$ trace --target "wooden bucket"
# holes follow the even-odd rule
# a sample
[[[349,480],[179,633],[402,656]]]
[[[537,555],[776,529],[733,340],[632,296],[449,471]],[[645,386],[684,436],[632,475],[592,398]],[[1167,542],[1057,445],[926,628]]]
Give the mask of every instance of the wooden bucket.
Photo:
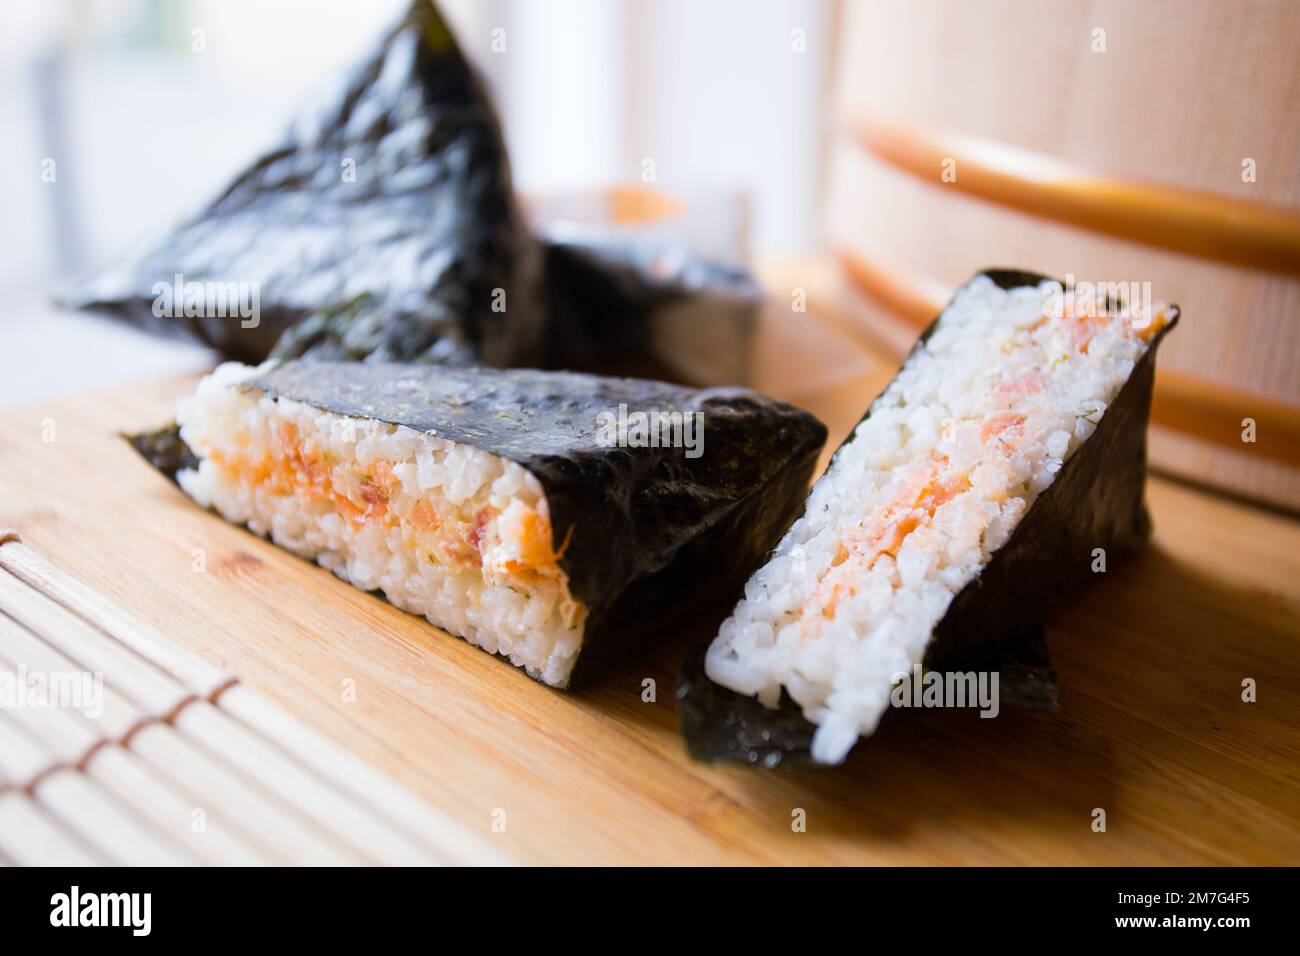
[[[829,232],[872,323],[926,322],[948,291],[985,266],[1012,266],[1094,282],[1148,282],[1156,298],[1181,304],[1184,323],[1162,348],[1152,443],[1153,464],[1170,472],[1292,509],[1300,509],[1300,166],[1300,71],[1300,4],[1278,0],[1149,0],[1139,3],[995,0],[968,3],[885,0],[844,5],[839,53],[836,116],[825,211]]]

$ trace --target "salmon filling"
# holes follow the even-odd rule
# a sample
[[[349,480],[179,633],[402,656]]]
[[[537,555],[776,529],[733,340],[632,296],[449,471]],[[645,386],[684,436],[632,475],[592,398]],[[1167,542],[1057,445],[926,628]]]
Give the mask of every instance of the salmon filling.
[[[1166,317],[1158,306],[1151,316],[1113,314],[1097,308],[1050,309],[1048,303],[1061,301],[1059,284],[1003,290],[984,277],[960,292],[928,340],[913,354],[812,490],[804,514],[782,540],[768,564],[755,573],[733,615],[724,623],[705,660],[709,679],[775,708],[786,691],[817,729],[812,748],[816,761],[838,763],[860,735],[874,731],[896,678],[921,662],[934,627],[956,594],[974,579],[1078,447],[1088,439]]]
[[[344,518],[356,532],[374,522],[387,529],[399,529],[404,544],[427,553],[429,562],[456,563],[486,575],[515,577],[522,582],[537,582],[544,578],[565,579],[552,546],[551,526],[543,500],[541,510],[514,502],[507,514],[487,504],[471,512],[437,496],[418,496],[408,508],[390,507],[390,503],[402,496],[401,482],[393,475],[393,462],[381,459],[364,468],[305,447],[293,422],[277,422],[271,447],[257,450],[256,456],[241,452],[229,457],[219,449],[209,449],[208,456],[228,481],[282,496],[296,496],[304,502],[321,504]],[[565,610],[571,618],[578,608],[570,600]]]
[[[565,686],[581,644],[587,610],[571,595],[568,577],[560,566],[566,540],[556,543],[546,497],[536,478],[518,464],[480,450],[400,426],[336,415],[299,403],[241,389],[237,381],[251,370],[225,365],[201,385],[195,399],[180,410],[182,436],[200,459],[199,469],[179,474],[181,486],[201,503],[333,571],[359,588],[381,591],[392,603],[511,661],[553,686]]]

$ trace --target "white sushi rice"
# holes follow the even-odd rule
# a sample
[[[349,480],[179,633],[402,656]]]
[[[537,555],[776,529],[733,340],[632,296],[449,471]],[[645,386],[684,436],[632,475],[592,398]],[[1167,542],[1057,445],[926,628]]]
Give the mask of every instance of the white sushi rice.
[[[217,368],[177,410],[182,437],[201,459],[198,469],[179,473],[179,485],[200,504],[298,554],[314,560],[362,590],[378,589],[393,603],[490,652],[500,654],[551,686],[566,687],[583,640],[586,611],[570,596],[567,579],[555,564],[547,499],[536,477],[517,464],[476,448],[401,426],[333,414],[301,403],[238,387],[259,370],[230,362]]]
[[[1056,283],[1004,291],[982,276],[959,292],[931,338],[908,361],[812,490],[804,514],[785,535],[767,564],[749,580],[742,599],[708,651],[706,669],[712,681],[776,707],[783,687],[817,728],[811,748],[814,760],[841,763],[859,736],[871,733],[888,707],[892,685],[921,662],[932,632],[956,594],[976,577],[1073,452],[1092,432],[1147,347],[1144,335],[1122,319],[1104,320],[1094,329],[1061,317],[1045,319],[1044,303],[1062,291]]]

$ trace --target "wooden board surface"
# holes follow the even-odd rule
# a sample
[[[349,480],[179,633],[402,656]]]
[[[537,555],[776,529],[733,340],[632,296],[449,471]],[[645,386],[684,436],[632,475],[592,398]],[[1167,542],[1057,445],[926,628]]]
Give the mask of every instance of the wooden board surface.
[[[570,695],[550,690],[512,668],[196,507],[134,455],[117,433],[163,423],[193,380],[177,380],[5,412],[0,428],[0,519],[46,556],[213,662],[225,667],[526,863],[970,864],[1300,863],[1300,522],[1156,478],[1148,487],[1156,534],[1147,552],[1101,576],[1092,590],[1049,624],[1049,639],[1061,680],[1061,710],[1054,715],[1006,711],[992,721],[970,712],[898,713],[838,771],[777,774],[692,764],[678,738],[672,692],[674,675],[691,643],[709,637],[705,626],[644,649],[592,690]],[[824,417],[837,443],[892,371],[802,316],[797,327],[769,319],[757,356],[760,383]],[[1245,678],[1257,681],[1258,702],[1240,699]],[[1094,809],[1106,810],[1106,833],[1092,831]],[[794,811],[805,811],[807,832],[792,832]],[[643,701],[644,679],[656,681],[657,700]],[[491,832],[503,810],[506,832]]]

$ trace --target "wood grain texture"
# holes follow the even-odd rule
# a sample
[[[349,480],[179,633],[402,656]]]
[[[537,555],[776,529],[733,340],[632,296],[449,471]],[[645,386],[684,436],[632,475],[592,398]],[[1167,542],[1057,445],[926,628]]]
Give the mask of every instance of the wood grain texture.
[[[847,5],[836,89],[843,117],[861,114],[899,120],[939,134],[963,135],[1045,154],[1108,177],[1162,184],[1213,196],[1300,211],[1300,110],[1300,77],[1293,54],[1300,41],[1300,5],[1284,0],[1151,0],[1139,4],[1108,0],[944,2],[940,0],[877,0]],[[869,156],[845,136],[833,151],[826,209],[830,233],[870,258],[956,286],[984,267],[1016,267],[1084,281],[1150,281],[1153,296],[1183,306],[1183,324],[1161,349],[1165,368],[1300,405],[1300,277],[1187,256],[1049,221],[965,195],[934,166],[932,179],[918,179]],[[1198,442],[1156,448],[1157,459],[1171,470],[1295,509],[1300,508],[1300,476],[1294,468]],[[1105,30],[1105,52],[1093,52],[1095,30]],[[1244,182],[1242,163],[1254,159],[1256,178]]]
[[[502,662],[198,509],[137,457],[116,433],[161,424],[193,382],[176,380],[8,412],[0,428],[0,522],[18,527],[28,544],[199,655],[245,681],[525,863],[970,863],[1300,863],[1300,523],[1158,480],[1149,487],[1157,535],[1148,551],[1103,576],[1089,593],[1050,623],[1049,639],[1062,678],[1062,710],[1051,715],[1007,711],[993,721],[968,713],[898,713],[837,772],[773,774],[692,764],[678,739],[671,684],[690,644],[711,636],[708,622],[643,650],[592,690],[568,696],[539,684]],[[760,385],[821,415],[838,443],[894,369],[891,363],[843,346],[836,331],[809,314],[767,315],[758,358]],[[1241,702],[1241,681],[1258,681],[1258,703]],[[1091,832],[1092,811],[1107,809],[1107,833]],[[790,830],[796,807],[807,812],[807,833]],[[657,701],[642,701],[643,679],[657,681]],[[505,812],[505,833],[490,831],[497,810]],[[355,702],[344,700],[347,681],[355,682]]]
[[[1287,208],[1160,184],[1109,177],[1049,155],[982,139],[941,133],[860,115],[852,120],[853,135],[864,150],[894,167],[925,181],[935,181],[935,170],[951,166],[952,177],[941,181],[954,190],[1055,222],[1065,223],[1099,233],[1253,269],[1292,274],[1300,273],[1300,213]]]
[[[1162,366],[1157,373],[1150,417],[1151,423],[1203,442],[1209,442],[1237,453],[1266,459],[1292,470],[1300,469],[1300,404],[1282,403],[1261,394],[1206,381]],[[844,276],[867,300],[867,305],[875,305],[890,312],[894,323],[911,327],[904,337],[908,341],[892,351],[901,359],[911,347],[914,335],[919,335],[946,306],[956,292],[922,276],[907,276],[896,268],[867,260],[851,250],[840,250],[838,257]],[[1249,417],[1258,426],[1255,442],[1243,442],[1243,428]],[[859,337],[866,337],[871,348],[872,338],[864,330]]]

